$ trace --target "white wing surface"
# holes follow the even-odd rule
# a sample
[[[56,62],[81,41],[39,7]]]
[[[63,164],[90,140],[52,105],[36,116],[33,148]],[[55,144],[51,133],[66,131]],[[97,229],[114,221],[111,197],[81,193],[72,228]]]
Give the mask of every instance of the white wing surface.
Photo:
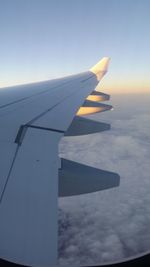
[[[108,58],[104,58],[89,71],[64,78],[32,84],[11,87],[0,89],[0,257],[7,260],[18,263],[31,266],[54,266],[57,262],[57,232],[58,209],[57,205],[58,197],[58,179],[62,179],[67,172],[61,168],[61,160],[58,156],[58,144],[62,135],[78,135],[87,133],[82,129],[82,120],[85,125],[88,133],[105,130],[109,128],[109,124],[100,124],[91,122],[84,118],[81,119],[80,116],[110,109],[112,107],[99,103],[100,99],[107,100],[109,96],[104,94],[93,91],[100,80],[106,72],[109,60]],[[61,181],[59,187],[59,194],[62,196],[78,194],[91,192],[92,190],[89,183],[88,189],[81,190],[79,172],[78,170],[78,183],[74,193],[72,186],[69,191],[68,177]],[[98,181],[97,186],[93,186],[93,191],[104,189],[119,185],[119,176],[109,172],[106,186],[104,177],[102,186]],[[63,160],[64,165],[69,167],[69,173],[73,164]],[[87,98],[90,94],[96,98]],[[81,183],[83,188],[84,181],[82,178]],[[115,183],[111,182],[109,187],[109,179]],[[74,164],[73,170],[75,173],[75,165]],[[105,171],[102,175],[107,176]],[[92,132],[90,125],[94,128]],[[82,175],[84,170],[82,165]],[[96,173],[96,183],[98,180]]]

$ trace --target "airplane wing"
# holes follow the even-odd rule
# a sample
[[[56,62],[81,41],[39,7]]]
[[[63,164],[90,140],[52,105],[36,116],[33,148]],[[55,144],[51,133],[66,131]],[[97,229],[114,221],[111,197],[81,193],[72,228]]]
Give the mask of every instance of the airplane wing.
[[[119,176],[114,173],[96,169],[64,159],[59,159],[58,152],[58,144],[62,136],[82,135],[105,130],[110,128],[109,124],[95,122],[82,116],[111,109],[111,105],[106,105],[98,102],[110,99],[108,95],[94,91],[95,87],[107,71],[109,59],[104,57],[101,61],[88,71],[83,73],[59,79],[31,84],[16,86],[0,89],[0,257],[10,261],[30,266],[54,266],[57,261],[57,245],[58,235],[57,231],[58,209],[58,196],[69,196],[101,190],[113,187],[119,185]],[[87,177],[86,181],[85,173]]]

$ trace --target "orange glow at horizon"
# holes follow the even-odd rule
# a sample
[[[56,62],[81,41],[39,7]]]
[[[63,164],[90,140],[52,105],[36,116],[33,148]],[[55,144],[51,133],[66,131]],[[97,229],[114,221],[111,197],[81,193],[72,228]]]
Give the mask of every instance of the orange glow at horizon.
[[[145,76],[145,80],[144,77],[115,77],[111,78],[109,75],[109,77],[101,81],[99,85],[98,83],[97,90],[102,92],[104,93],[111,94],[113,93],[116,94],[141,94],[145,93],[146,94],[150,93],[150,79],[146,77]]]
[[[110,71],[108,71],[107,75],[102,79],[96,88],[96,90],[107,94],[141,94],[145,93],[146,94],[150,93],[150,78],[146,75],[141,74],[141,76],[134,77],[136,76],[134,75],[121,75],[120,73],[112,75]],[[51,77],[46,75],[36,78],[38,77],[31,76],[27,78],[20,75],[18,76],[18,80],[11,76],[8,78],[6,75],[5,80],[0,80],[0,89],[2,88],[25,84],[40,82],[44,81],[63,77],[64,76],[60,74],[61,75],[51,76]],[[94,101],[99,101],[92,99],[87,99]],[[68,75],[63,75],[65,76],[64,77]]]

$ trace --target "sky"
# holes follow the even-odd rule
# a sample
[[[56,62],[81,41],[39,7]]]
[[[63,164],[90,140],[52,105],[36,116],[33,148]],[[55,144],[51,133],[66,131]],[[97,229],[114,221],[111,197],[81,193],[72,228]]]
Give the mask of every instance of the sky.
[[[111,57],[110,71],[101,83],[101,88],[104,92],[113,93],[150,93],[150,77],[149,73],[150,65],[150,36],[149,32],[150,18],[149,14],[150,8],[150,0],[144,0],[79,0],[75,1],[65,0],[0,0],[0,87],[10,86],[10,85],[33,82],[55,78],[77,73],[87,70],[105,56]]]
[[[120,183],[119,187],[88,194],[59,199],[59,266],[66,266],[94,266],[102,264],[125,261],[129,258],[135,258],[146,253],[150,253],[150,185],[150,166],[149,162],[150,154],[150,96],[146,95],[122,95],[114,94],[111,101],[115,105],[115,110],[89,116],[97,121],[111,123],[111,130],[102,132],[95,134],[76,137],[65,137],[61,140],[60,147],[60,155],[65,158],[108,171],[114,171],[120,175]]]

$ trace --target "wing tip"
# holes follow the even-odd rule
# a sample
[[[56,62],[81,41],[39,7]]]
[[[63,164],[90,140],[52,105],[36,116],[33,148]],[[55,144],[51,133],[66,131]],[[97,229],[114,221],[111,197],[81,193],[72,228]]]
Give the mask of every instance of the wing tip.
[[[105,75],[108,70],[109,63],[110,59],[109,57],[103,57],[99,62],[90,69],[90,71],[96,75],[98,80],[99,80]]]

